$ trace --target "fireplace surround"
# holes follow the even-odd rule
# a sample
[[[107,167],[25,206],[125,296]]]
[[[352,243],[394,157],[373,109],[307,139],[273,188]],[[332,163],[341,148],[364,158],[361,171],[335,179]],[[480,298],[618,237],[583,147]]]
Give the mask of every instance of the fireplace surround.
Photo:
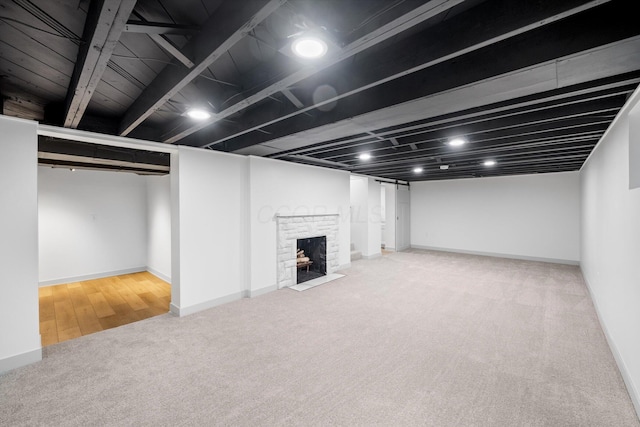
[[[277,233],[277,283],[278,289],[293,286],[297,284],[296,252],[298,239],[305,239],[326,236],[326,275],[339,270],[339,243],[338,239],[339,223],[339,214],[324,214],[322,215],[276,215]]]

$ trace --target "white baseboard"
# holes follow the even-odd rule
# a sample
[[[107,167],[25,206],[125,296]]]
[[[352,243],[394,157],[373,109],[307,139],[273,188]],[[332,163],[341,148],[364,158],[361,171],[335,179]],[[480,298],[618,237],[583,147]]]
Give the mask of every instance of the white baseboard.
[[[147,265],[146,270],[147,271],[155,276],[168,283],[171,284],[171,278],[160,272],[151,267],[148,267]]]
[[[375,253],[377,254],[369,255],[362,255],[362,258],[365,259],[375,259],[380,257],[383,255],[380,253]]]
[[[248,292],[248,296],[249,298],[253,298],[262,295],[278,290],[277,285],[272,285],[274,286],[270,286],[255,290],[249,290]]]
[[[610,334],[605,323],[604,323],[598,303],[594,296],[589,280],[581,269],[588,291],[595,308],[596,313],[598,317],[599,323],[603,331],[608,344],[613,355],[626,387],[638,416],[640,419],[640,394],[634,384],[624,360]]]
[[[59,284],[71,283],[81,281],[91,280],[120,275],[127,274],[142,272],[147,271],[146,265],[141,267],[136,267],[127,269],[104,272],[86,275],[62,278],[50,280],[43,281],[39,282],[39,286],[49,286]]]
[[[351,262],[350,262],[346,264],[344,264],[339,266],[336,271],[339,271],[345,269],[351,268]]]
[[[550,258],[525,256],[499,253],[476,251],[436,247],[420,245],[411,245],[411,248],[444,252],[467,254],[473,255],[494,257],[512,259],[560,264],[573,265],[579,266],[579,261],[575,260],[570,260]]]
[[[184,307],[178,307],[171,303],[170,306],[170,312],[180,317],[186,316],[194,313],[218,306],[224,304],[242,299],[245,291],[242,291],[218,298],[190,306]]]
[[[38,362],[42,360],[42,348],[38,348],[33,350],[23,353],[5,358],[0,360],[0,375],[11,370],[34,363]]]

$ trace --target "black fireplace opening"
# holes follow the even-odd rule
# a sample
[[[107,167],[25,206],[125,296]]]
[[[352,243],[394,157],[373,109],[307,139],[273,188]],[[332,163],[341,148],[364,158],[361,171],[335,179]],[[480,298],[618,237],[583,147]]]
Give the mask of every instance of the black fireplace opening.
[[[326,236],[298,239],[297,240],[296,262],[297,278],[297,284],[321,277],[326,275]]]

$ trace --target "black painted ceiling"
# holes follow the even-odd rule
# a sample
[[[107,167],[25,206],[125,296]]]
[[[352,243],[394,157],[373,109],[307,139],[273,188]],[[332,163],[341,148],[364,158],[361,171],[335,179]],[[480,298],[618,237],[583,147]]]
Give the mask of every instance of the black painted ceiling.
[[[469,0],[93,0],[0,0],[0,89],[3,99],[3,114],[37,120],[49,124],[244,154],[253,154],[407,181],[538,173],[578,170],[640,80],[640,31],[632,0]],[[321,35],[329,42],[329,54],[320,60],[304,61],[293,57],[286,46],[309,30]],[[40,143],[50,163],[55,163],[55,150],[70,157],[96,158],[95,147],[68,144],[50,139]],[[205,122],[192,121],[184,112],[195,106],[207,108],[214,116]],[[456,148],[447,144],[452,137],[463,137],[468,143]],[[365,162],[356,157],[365,151],[373,156]],[[498,162],[492,167],[483,166],[485,159]],[[411,172],[416,166],[424,169],[420,175]]]

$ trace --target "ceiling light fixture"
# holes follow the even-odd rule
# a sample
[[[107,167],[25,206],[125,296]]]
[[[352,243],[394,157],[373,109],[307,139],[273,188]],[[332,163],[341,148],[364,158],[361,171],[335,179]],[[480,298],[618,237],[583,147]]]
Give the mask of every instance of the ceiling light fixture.
[[[204,120],[208,119],[212,116],[211,115],[208,111],[201,109],[194,108],[189,110],[188,110],[186,114],[191,118],[197,120]]]
[[[449,165],[440,165],[440,170],[445,170],[449,169]]]
[[[451,140],[447,143],[451,146],[460,146],[465,144],[466,142],[467,141],[461,138],[455,138]]]
[[[315,59],[323,57],[327,53],[328,49],[327,43],[320,39],[315,37],[301,37],[296,39],[292,43],[291,48],[294,54],[302,58],[309,59]]]
[[[357,157],[361,160],[366,160],[364,161],[371,159],[371,154],[367,153],[362,153]]]
[[[483,162],[484,166],[494,166],[496,163],[496,161],[494,160],[487,160]]]
[[[417,167],[413,169],[413,172],[417,174],[419,174],[423,172],[423,168],[419,167]]]

